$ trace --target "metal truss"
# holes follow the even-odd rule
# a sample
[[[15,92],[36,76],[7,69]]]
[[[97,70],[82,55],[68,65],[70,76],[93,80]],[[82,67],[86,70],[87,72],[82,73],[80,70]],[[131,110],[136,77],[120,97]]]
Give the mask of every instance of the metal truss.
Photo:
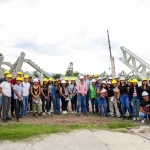
[[[123,46],[121,47],[120,47],[122,51],[123,55],[123,58],[120,58],[120,59],[125,65],[129,67],[134,75],[135,76],[136,76],[140,79],[144,78],[148,78],[150,74],[150,65],[136,55],[129,50]]]

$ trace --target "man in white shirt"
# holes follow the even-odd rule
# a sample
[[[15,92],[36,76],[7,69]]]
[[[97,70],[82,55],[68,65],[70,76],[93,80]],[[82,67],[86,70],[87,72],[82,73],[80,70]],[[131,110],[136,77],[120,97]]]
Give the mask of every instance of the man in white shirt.
[[[24,78],[24,82],[22,82],[22,85],[21,83],[23,90],[23,101],[22,114],[20,115],[24,116],[27,116],[28,100],[30,88],[30,83],[28,81],[29,78],[28,75],[25,75]]]
[[[9,107],[10,109],[11,97],[11,85],[12,75],[10,74],[8,74],[6,78],[7,81],[2,82],[0,85],[0,92],[2,95],[2,120],[3,122],[7,122],[8,120],[12,120],[8,117]]]

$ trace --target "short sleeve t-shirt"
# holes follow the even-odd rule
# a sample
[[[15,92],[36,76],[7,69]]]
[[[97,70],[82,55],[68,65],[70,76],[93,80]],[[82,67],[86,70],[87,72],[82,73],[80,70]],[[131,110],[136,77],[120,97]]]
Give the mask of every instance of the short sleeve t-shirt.
[[[141,105],[142,109],[143,110],[146,112],[150,112],[150,99],[149,101],[145,101],[143,100],[142,99],[140,107]]]
[[[23,82],[22,85],[23,92],[23,96],[28,96],[29,95],[30,83],[26,82],[28,83]]]
[[[120,91],[120,95],[124,94],[128,94],[127,86],[128,87],[126,84],[124,86],[120,85],[118,88]]]
[[[107,90],[108,97],[110,97],[114,96],[114,92],[112,88],[108,89]]]
[[[2,89],[2,91],[6,96],[11,97],[11,83],[10,83],[6,81],[5,81],[1,83],[0,86]]]
[[[20,96],[23,91],[23,89],[20,83],[20,85],[15,84],[13,87],[13,91],[14,89]],[[14,99],[19,99],[17,95],[14,93]]]

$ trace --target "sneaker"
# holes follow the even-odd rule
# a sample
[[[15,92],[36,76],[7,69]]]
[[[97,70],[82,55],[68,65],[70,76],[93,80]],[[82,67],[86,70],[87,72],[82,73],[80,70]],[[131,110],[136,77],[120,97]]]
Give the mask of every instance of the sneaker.
[[[118,116],[116,117],[118,118],[122,117],[120,116],[122,115]]]
[[[137,118],[138,122],[140,119],[138,116]]]
[[[145,122],[145,120],[142,120],[141,123],[144,124]]]
[[[72,111],[72,115],[73,114],[76,112]]]
[[[62,111],[62,114],[66,114],[66,112],[64,111]]]
[[[43,115],[45,115],[45,112],[43,112]]]
[[[49,115],[52,113],[48,112],[46,113]]]
[[[136,121],[136,118],[134,116],[133,121]]]
[[[65,111],[65,114],[69,113],[67,112],[69,111]]]

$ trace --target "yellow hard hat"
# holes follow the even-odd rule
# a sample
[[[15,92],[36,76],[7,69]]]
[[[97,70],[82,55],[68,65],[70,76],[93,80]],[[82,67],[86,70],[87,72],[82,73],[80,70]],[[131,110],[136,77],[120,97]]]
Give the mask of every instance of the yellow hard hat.
[[[48,82],[48,79],[46,78],[43,79],[44,82]]]
[[[98,78],[98,74],[94,74],[94,78]]]
[[[71,78],[71,81],[75,81],[75,78]]]
[[[9,74],[10,74],[10,72],[6,70],[4,73],[4,75]]]
[[[142,81],[147,81],[147,78],[143,78]]]
[[[49,81],[53,81],[53,78],[49,78]]]
[[[128,82],[132,83],[132,80],[130,79],[126,82]]]
[[[30,77],[28,75],[24,75],[24,79],[28,79]]]
[[[112,80],[112,84],[117,84],[117,81],[116,80]]]
[[[65,81],[68,81],[68,78],[64,78]]]
[[[22,78],[18,77],[17,76],[16,81],[22,81]]]
[[[12,76],[13,75],[9,74],[8,73],[7,78],[12,78]]]
[[[135,77],[132,81],[134,83],[138,83],[138,81]]]
[[[22,72],[18,72],[17,75],[22,75]]]

